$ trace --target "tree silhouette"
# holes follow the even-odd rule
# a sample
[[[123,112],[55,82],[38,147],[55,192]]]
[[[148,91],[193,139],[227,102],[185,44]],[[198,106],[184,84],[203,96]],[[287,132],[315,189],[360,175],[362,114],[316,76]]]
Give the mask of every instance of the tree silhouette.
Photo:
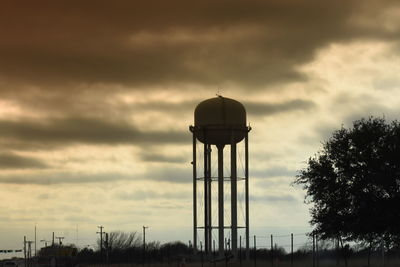
[[[396,120],[387,124],[384,118],[376,118],[372,118],[355,121],[352,128],[348,129],[342,128],[334,132],[330,139],[323,144],[323,149],[313,157],[309,158],[306,168],[300,170],[294,183],[302,185],[306,192],[306,202],[313,203],[311,210],[311,224],[315,226],[315,233],[324,238],[337,238],[342,241],[346,240],[367,242],[370,246],[384,241],[387,247],[400,246],[400,211],[399,207],[400,201],[400,124]]]
[[[122,250],[134,247],[140,247],[142,244],[142,239],[140,235],[135,232],[128,232],[130,233],[119,231],[112,231],[114,232],[110,232],[108,244],[111,250]]]

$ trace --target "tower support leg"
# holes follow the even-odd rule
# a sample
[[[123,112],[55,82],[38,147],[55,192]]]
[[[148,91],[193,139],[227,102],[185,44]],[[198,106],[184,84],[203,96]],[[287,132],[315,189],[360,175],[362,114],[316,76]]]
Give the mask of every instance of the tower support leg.
[[[197,143],[194,130],[193,133],[193,162],[192,160],[193,168],[193,249],[195,253],[197,250],[197,169],[196,171],[197,166],[196,141]]]
[[[236,145],[234,133],[232,131],[231,148],[231,232],[232,238],[231,242],[232,246],[232,253],[235,258],[236,258],[237,254],[237,164]]]
[[[204,248],[206,255],[208,252],[208,231],[209,227],[208,222],[209,222],[208,217],[209,213],[208,208],[209,208],[208,201],[209,200],[208,195],[208,146],[206,142],[204,144],[204,244],[205,244]]]
[[[250,239],[249,232],[249,163],[248,142],[248,131],[246,131],[245,138],[245,221],[246,241],[246,259],[250,259],[249,244],[249,237]]]
[[[223,153],[224,145],[219,145],[217,146],[218,150],[218,241],[219,255],[222,256],[224,255],[224,174],[223,167],[224,169],[223,162]]]
[[[211,154],[212,150],[210,144],[208,144],[207,147],[207,155],[208,153],[207,162],[208,167],[207,170],[207,187],[208,193],[207,191],[208,201],[208,232],[207,236],[208,240],[208,245],[207,252],[210,253],[212,252],[212,190],[211,185],[212,187],[211,167]]]

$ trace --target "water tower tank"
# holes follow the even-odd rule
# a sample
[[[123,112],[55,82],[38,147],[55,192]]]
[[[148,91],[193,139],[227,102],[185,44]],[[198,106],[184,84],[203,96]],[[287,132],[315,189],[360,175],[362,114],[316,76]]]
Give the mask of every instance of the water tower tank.
[[[220,96],[203,101],[197,105],[194,115],[196,131],[196,136],[199,142],[217,145],[230,144],[234,141],[236,143],[240,142],[244,138],[247,131],[246,122],[246,111],[243,105],[238,101]]]

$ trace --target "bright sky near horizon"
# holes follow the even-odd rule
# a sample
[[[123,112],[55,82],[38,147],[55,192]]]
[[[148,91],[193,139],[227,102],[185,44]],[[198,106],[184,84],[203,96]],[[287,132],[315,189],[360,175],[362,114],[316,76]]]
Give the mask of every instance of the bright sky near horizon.
[[[305,232],[309,230],[309,206],[304,203],[304,191],[291,185],[298,170],[304,167],[307,159],[315,154],[334,129],[349,127],[354,120],[370,116],[385,116],[388,120],[397,119],[400,109],[400,1],[388,0],[293,1],[289,0],[253,1],[122,1],[6,1],[1,3],[0,18],[0,249],[21,249],[24,234],[32,241],[35,224],[38,230],[37,240],[50,239],[53,231],[59,236],[65,236],[65,243],[78,243],[81,247],[95,244],[97,225],[103,225],[106,231],[120,230],[141,232],[142,225],[148,225],[148,239],[165,241],[180,240],[186,242],[192,238],[192,203],[191,134],[187,127],[193,123],[193,111],[198,103],[219,93],[242,102],[247,110],[248,121],[253,129],[250,134],[250,156],[251,234]]]

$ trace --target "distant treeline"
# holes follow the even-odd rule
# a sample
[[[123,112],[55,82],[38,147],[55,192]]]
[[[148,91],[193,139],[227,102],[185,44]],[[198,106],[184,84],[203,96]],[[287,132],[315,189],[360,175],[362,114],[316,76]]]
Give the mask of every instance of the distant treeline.
[[[214,259],[221,260],[217,253],[208,255],[205,255],[200,252],[194,254],[192,248],[182,242],[178,241],[162,244],[159,242],[150,242],[143,246],[142,237],[136,233],[112,232],[102,245],[98,239],[98,249],[84,248],[78,252],[77,259],[79,263],[108,263],[112,264],[127,263],[167,263],[182,262],[183,258],[187,262],[211,261]],[[366,266],[371,259],[382,261],[382,258],[400,260],[400,249],[394,249],[388,250],[383,252],[381,247],[372,248],[358,244],[353,246],[347,245],[340,247],[336,246],[333,242],[325,242],[321,241],[316,249],[309,245],[305,245],[292,253],[287,251],[283,247],[276,246],[272,249],[261,248],[257,249],[251,248],[250,253],[250,261],[257,261],[283,262],[316,261],[334,261],[343,263],[345,259],[353,259],[361,260]],[[245,252],[243,249],[239,256],[244,260],[245,256]],[[228,250],[225,256],[228,261],[230,253]]]
[[[134,263],[173,262],[180,261],[184,258],[188,258],[193,255],[192,250],[189,246],[179,241],[162,244],[159,242],[147,242],[144,248],[140,236],[135,233],[128,233],[117,232],[113,233],[110,233],[110,239],[108,244],[104,242],[102,251],[100,248],[100,241],[97,251],[90,248],[85,248],[80,250],[77,255],[79,263]]]

